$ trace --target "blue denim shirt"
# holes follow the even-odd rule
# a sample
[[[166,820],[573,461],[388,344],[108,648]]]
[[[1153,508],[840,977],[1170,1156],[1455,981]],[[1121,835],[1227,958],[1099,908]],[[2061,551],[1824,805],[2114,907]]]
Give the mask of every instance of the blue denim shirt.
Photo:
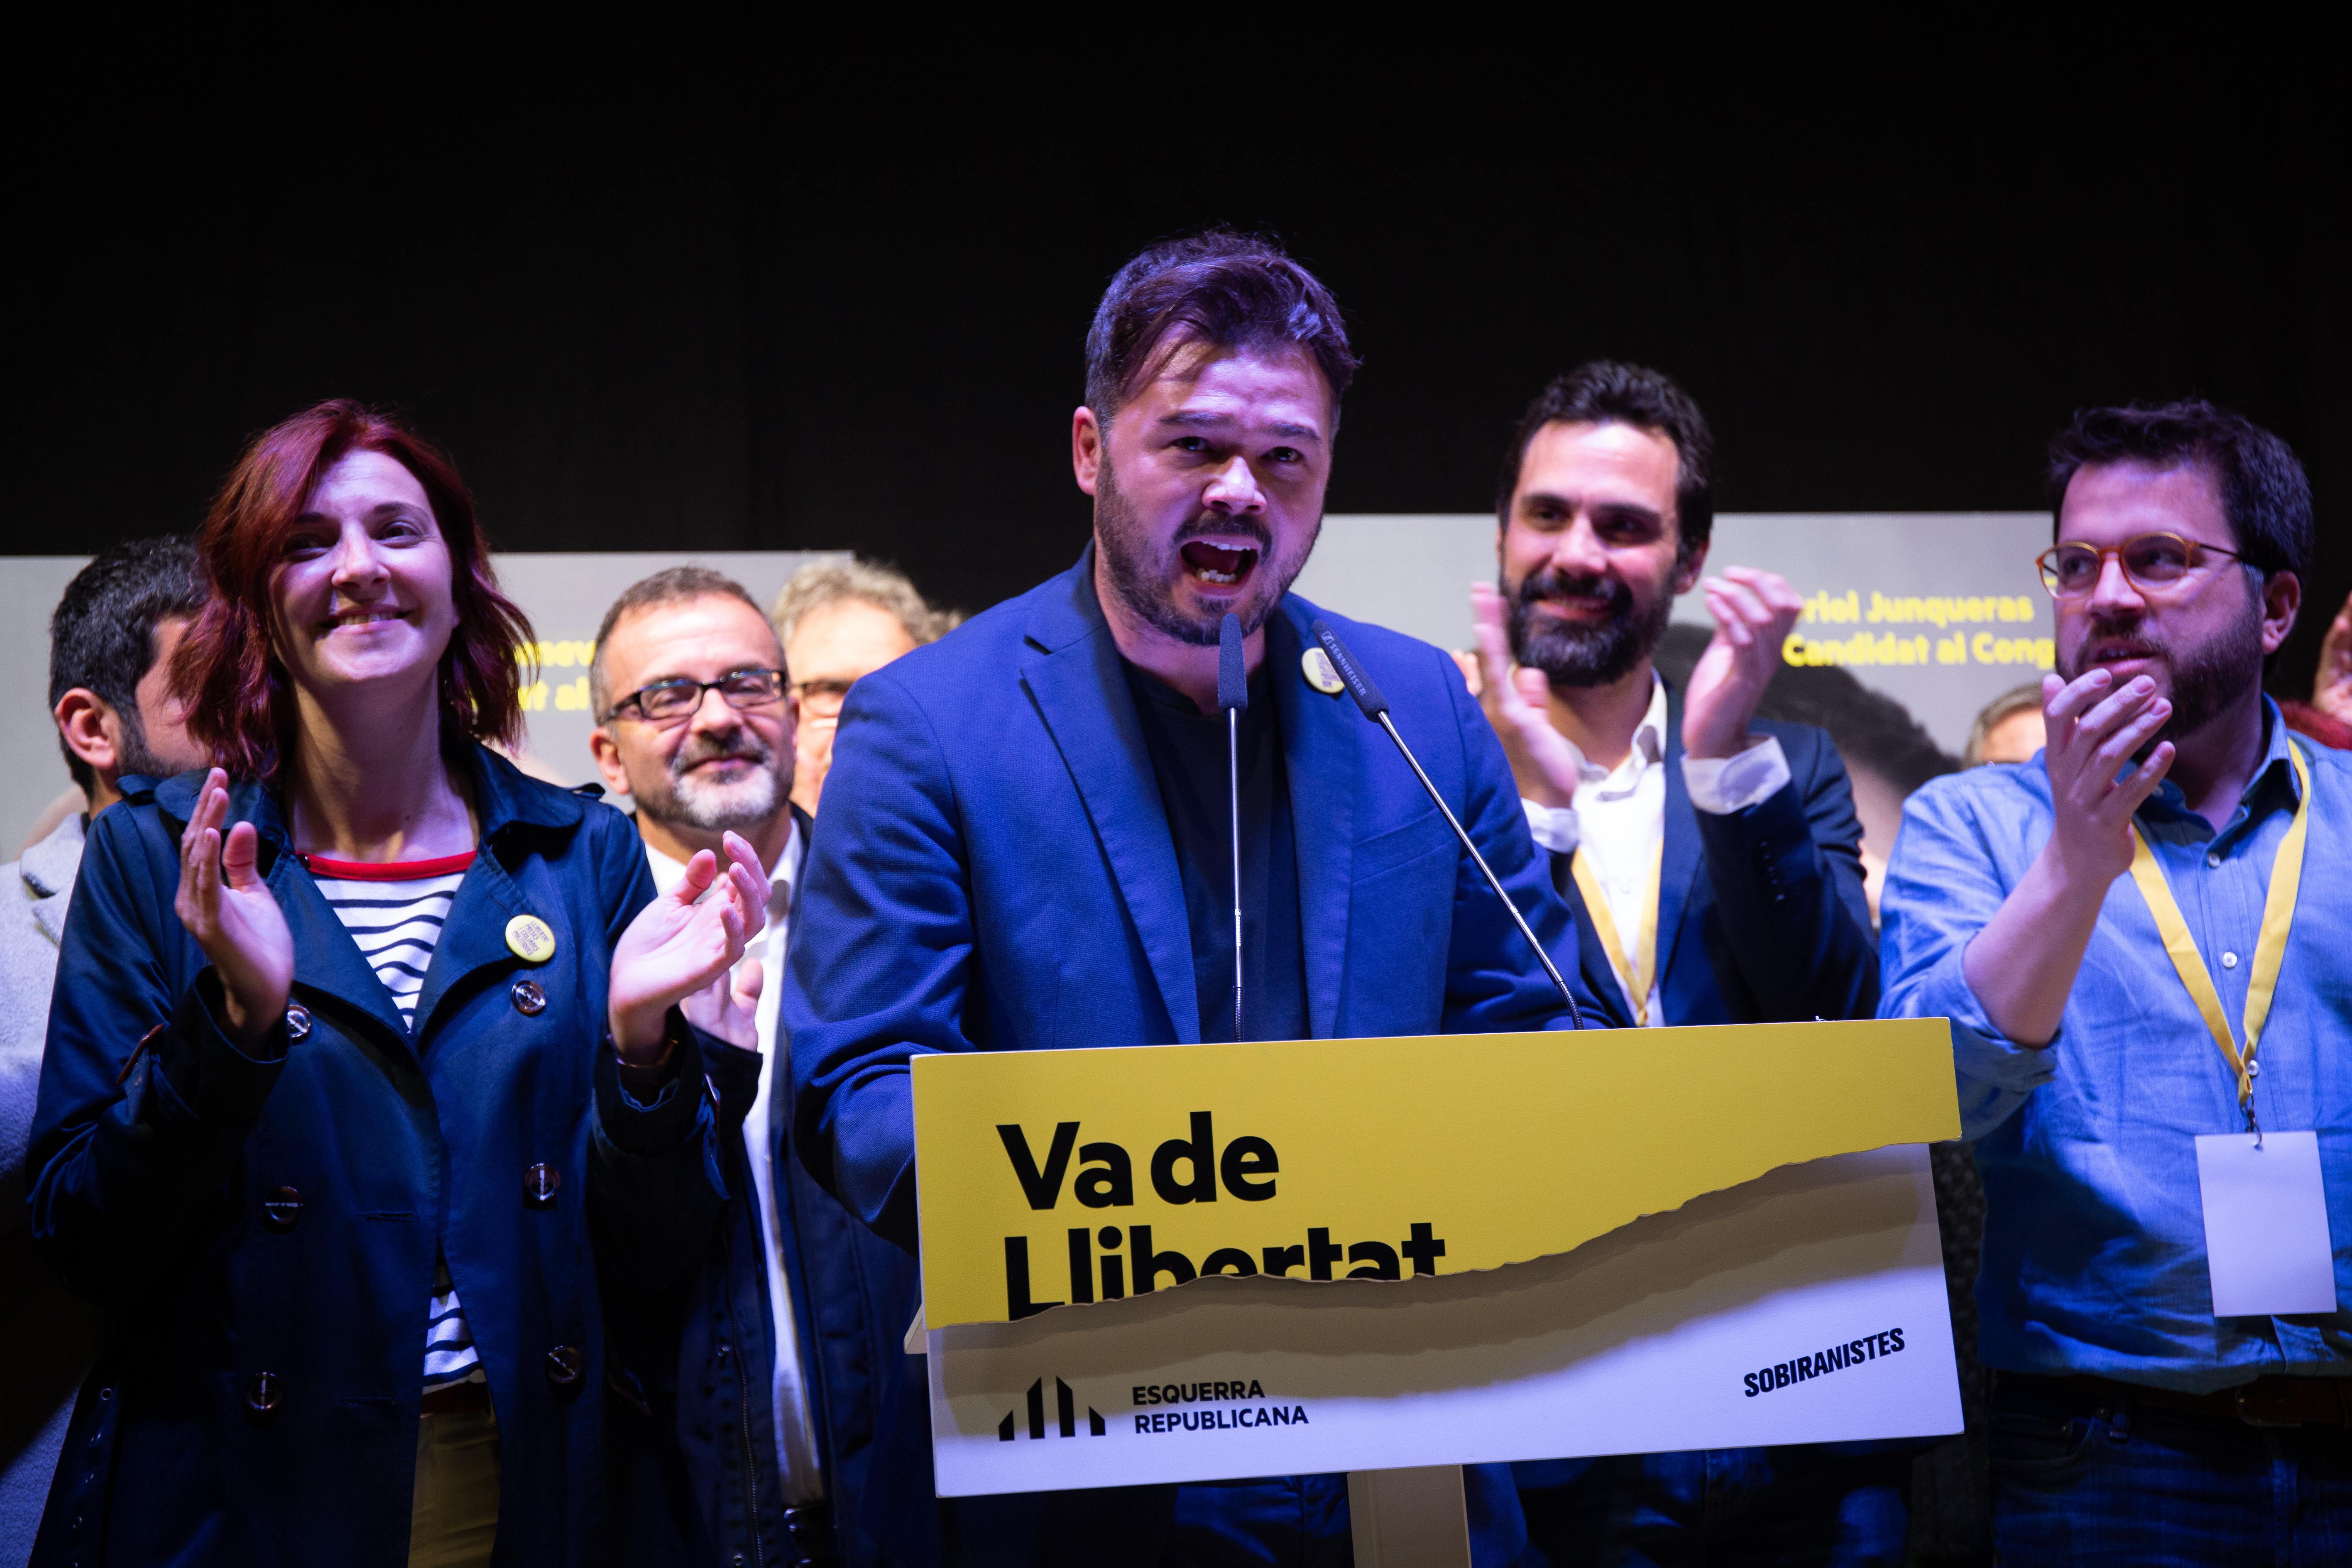
[[[1961,973],[1962,952],[2032,865],[2053,828],[2050,782],[2042,762],[1982,767],[1931,782],[1910,799],[1882,898],[1883,1016],[1949,1016],[1965,1135],[1973,1140],[1989,1204],[1979,1277],[1980,1360],[1995,1368],[2037,1373],[2086,1373],[2193,1392],[2221,1389],[2265,1373],[2352,1374],[2352,754],[2297,741],[2312,769],[2314,799],[2297,908],[2260,1050],[2254,1107],[2265,1130],[2317,1130],[2336,1259],[2339,1310],[2321,1317],[2215,1319],[2211,1310],[2194,1137],[2243,1130],[2233,1075],[2163,948],[2149,906],[2127,874],[2111,886],[2055,1038],[2041,1050],[2009,1042],[1993,1027]],[[2137,818],[2174,892],[2233,1026],[2241,1025],[2272,864],[2299,797],[2280,712],[2266,700],[2267,757],[2218,835],[2168,780]]]

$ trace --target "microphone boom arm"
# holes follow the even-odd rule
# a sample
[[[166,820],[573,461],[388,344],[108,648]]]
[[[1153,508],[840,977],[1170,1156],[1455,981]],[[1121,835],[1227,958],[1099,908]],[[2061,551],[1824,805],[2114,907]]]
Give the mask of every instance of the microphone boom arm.
[[[1385,731],[1522,934],[1566,1002],[1576,1029],[1588,1027],[1571,989],[1551,958],[1396,728],[1384,698],[1327,624],[1318,620],[1311,630],[1362,711]]]

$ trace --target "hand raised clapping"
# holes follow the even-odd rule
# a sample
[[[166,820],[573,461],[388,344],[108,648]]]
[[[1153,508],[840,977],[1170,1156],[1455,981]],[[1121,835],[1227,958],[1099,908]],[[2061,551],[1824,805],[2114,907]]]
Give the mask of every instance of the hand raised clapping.
[[[229,805],[225,771],[211,769],[181,839],[181,879],[174,904],[179,920],[212,963],[223,985],[225,1026],[232,1036],[249,1044],[259,1040],[284,1018],[295,964],[291,934],[280,908],[257,869],[257,832],[250,822],[240,821],[223,834]]]
[[[1475,581],[1471,586],[1474,627],[1485,676],[1485,695],[1502,722],[1497,726],[1508,752],[1532,765],[1538,777],[1520,780],[1522,789],[1549,788],[1541,804],[1556,807],[1570,806],[1580,780],[1578,749],[1554,727],[1549,714],[1548,678],[1540,668],[1513,667],[1507,630],[1508,606],[1501,593],[1490,584]]]
[[[1717,629],[1692,671],[1685,696],[1682,737],[1686,753],[1696,759],[1724,759],[1738,754],[1749,745],[1749,728],[1769,686],[1780,666],[1782,643],[1803,612],[1805,600],[1782,578],[1773,574],[1735,565],[1703,584],[1705,601]]]
[[[747,1023],[761,984],[756,970],[746,978],[748,995],[730,975],[750,941],[765,926],[767,879],[755,852],[746,840],[730,832],[723,839],[730,858],[722,877],[717,857],[706,849],[694,854],[679,884],[647,905],[625,930],[612,956],[608,1017],[614,1040],[625,1059],[653,1058],[663,1043],[665,1013],[673,1005],[685,1004],[699,1027],[709,1022],[723,1037],[735,1038]]]

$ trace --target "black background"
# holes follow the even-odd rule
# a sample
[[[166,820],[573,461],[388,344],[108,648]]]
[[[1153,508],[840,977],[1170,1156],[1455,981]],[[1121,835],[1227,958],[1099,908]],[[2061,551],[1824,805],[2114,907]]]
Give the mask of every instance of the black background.
[[[1653,363],[1688,385],[1717,426],[1725,510],[2032,510],[2045,438],[2080,404],[2205,393],[2279,430],[2306,460],[2319,501],[2320,551],[2305,616],[2275,683],[2305,682],[2326,615],[2352,585],[2352,551],[2335,524],[2352,470],[2346,378],[2344,117],[2315,44],[2290,32],[2116,41],[1962,29],[1901,41],[1711,27],[1498,36],[1441,63],[1399,22],[1392,58],[1368,64],[1269,14],[1173,16],[1129,38],[929,40],[925,57],[757,31],[498,41],[396,26],[304,47],[163,39],[131,82],[87,38],[17,60],[41,107],[22,113],[13,167],[5,548],[51,553],[192,525],[246,436],[314,399],[343,393],[404,408],[457,457],[503,549],[850,548],[902,563],[936,600],[977,609],[1067,563],[1088,526],[1066,457],[1086,324],[1106,276],[1139,244],[1211,221],[1270,230],[1325,277],[1347,311],[1366,366],[1348,404],[1329,505],[1336,512],[1485,510],[1505,432],[1546,377],[1596,354]]]

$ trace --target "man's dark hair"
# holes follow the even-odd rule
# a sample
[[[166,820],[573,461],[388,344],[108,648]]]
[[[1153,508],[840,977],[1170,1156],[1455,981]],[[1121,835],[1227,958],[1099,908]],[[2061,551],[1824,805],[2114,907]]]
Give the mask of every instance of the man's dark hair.
[[[2288,571],[2307,581],[2314,543],[2313,504],[2305,468],[2284,441],[2240,415],[2198,397],[2151,406],[2099,407],[2082,410],[2051,442],[2047,481],[2055,528],[2069,483],[2084,467],[2129,462],[2162,467],[2187,461],[2205,468],[2216,481],[2224,511],[2245,564],[2264,574]]]
[[[1679,460],[1675,500],[1678,565],[1685,565],[1709,542],[1712,524],[1713,439],[1708,425],[1696,403],[1665,374],[1647,367],[1594,360],[1551,382],[1527,410],[1511,439],[1502,468],[1496,503],[1498,521],[1506,529],[1528,449],[1536,434],[1551,423],[1622,424],[1664,436],[1675,445]]]
[[[205,600],[193,539],[182,535],[119,542],[101,551],[71,579],[51,619],[48,703],[52,710],[70,689],[87,689],[113,709],[121,721],[131,756],[143,755],[146,747],[136,688],[156,660],[154,632],[158,622],[173,616],[194,617]],[[74,782],[88,793],[98,781],[90,766],[66,746],[61,733],[58,742]]]
[[[592,717],[604,723],[612,695],[607,689],[604,655],[606,643],[618,623],[632,613],[661,605],[714,596],[737,598],[767,621],[766,611],[738,581],[716,570],[689,564],[667,569],[633,583],[609,607],[597,630],[590,668]]]
[[[1226,351],[1302,348],[1313,355],[1331,391],[1335,411],[1358,366],[1339,310],[1327,289],[1309,271],[1268,240],[1218,228],[1150,247],[1118,268],[1097,307],[1087,340],[1086,404],[1106,428],[1174,331]]]

